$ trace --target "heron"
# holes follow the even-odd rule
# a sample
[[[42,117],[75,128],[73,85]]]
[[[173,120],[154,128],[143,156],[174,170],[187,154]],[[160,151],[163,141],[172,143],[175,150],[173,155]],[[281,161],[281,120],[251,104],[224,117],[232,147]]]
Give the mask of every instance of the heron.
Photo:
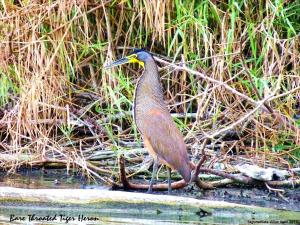
[[[189,159],[186,146],[182,135],[172,118],[167,106],[164,100],[162,84],[161,84],[157,65],[152,55],[146,51],[141,49],[137,49],[130,54],[104,67],[107,69],[128,63],[137,63],[143,67],[143,71],[137,82],[134,95],[133,114],[134,121],[143,139],[145,147],[154,160],[152,175],[147,193],[152,193],[153,185],[159,164],[163,164],[167,166],[168,184],[168,193],[171,193],[171,170],[177,170],[186,183],[190,182],[193,165]]]

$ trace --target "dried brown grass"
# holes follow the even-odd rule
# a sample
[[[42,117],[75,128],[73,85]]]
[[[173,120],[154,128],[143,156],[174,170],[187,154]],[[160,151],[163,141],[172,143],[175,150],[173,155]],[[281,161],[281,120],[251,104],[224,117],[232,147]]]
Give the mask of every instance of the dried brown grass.
[[[144,47],[162,56],[168,62],[177,62],[218,81],[222,82],[256,102],[272,94],[276,96],[299,87],[300,83],[299,23],[296,15],[290,16],[295,11],[292,4],[287,2],[282,5],[276,5],[271,0],[259,4],[238,2],[234,4],[227,4],[217,1],[194,3],[167,1],[80,1],[32,1],[25,3],[20,1],[0,3],[0,70],[1,76],[7,76],[13,85],[7,92],[1,92],[3,101],[0,113],[0,148],[2,153],[14,155],[30,154],[40,162],[52,159],[68,160],[88,170],[84,158],[102,149],[117,149],[130,148],[128,142],[140,142],[129,114],[135,83],[139,73],[128,67],[123,74],[115,70],[113,73],[102,71],[102,65],[106,62],[115,59],[117,55],[126,55],[132,47]],[[300,157],[299,142],[299,120],[292,118],[299,115],[299,90],[266,103],[274,112],[261,108],[233,128],[221,134],[210,143],[223,146],[219,149],[222,156],[212,162],[222,162],[229,166],[234,161],[242,162],[238,158],[229,154],[233,151],[256,164],[266,165],[291,166],[290,162],[297,163]],[[197,157],[199,145],[206,134],[212,134],[233,124],[255,108],[255,105],[221,85],[182,70],[176,69],[168,63],[160,63],[163,70],[162,79],[171,112],[180,114],[197,113],[193,116],[176,120],[185,135],[193,157]],[[0,164],[2,168],[16,168],[24,163],[29,164],[35,161],[15,160],[9,165],[5,159]],[[238,138],[231,137],[232,132]]]

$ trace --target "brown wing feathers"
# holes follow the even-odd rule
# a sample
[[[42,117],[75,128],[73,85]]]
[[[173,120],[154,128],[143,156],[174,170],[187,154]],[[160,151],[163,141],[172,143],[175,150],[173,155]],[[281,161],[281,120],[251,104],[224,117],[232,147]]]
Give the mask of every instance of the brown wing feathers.
[[[165,112],[161,110],[155,109],[151,109],[146,117],[144,129],[142,127],[141,132],[143,135],[145,146],[153,157],[157,156],[160,161],[173,169],[176,169],[183,177],[186,182],[190,182],[191,170],[185,144],[181,135],[170,115],[169,112]]]

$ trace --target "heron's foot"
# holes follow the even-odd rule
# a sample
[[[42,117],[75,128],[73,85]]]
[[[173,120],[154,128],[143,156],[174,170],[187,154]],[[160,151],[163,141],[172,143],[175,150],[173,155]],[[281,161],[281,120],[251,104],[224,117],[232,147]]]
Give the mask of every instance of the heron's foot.
[[[158,159],[155,160],[154,158],[154,161],[152,175],[149,185],[149,187],[147,193],[151,194],[152,193],[152,189],[155,179],[155,175],[157,174],[158,166]]]
[[[171,194],[172,192],[171,182],[169,180],[168,189],[168,194]]]
[[[145,193],[149,194],[152,194],[153,192],[152,187],[149,187],[147,192]]]

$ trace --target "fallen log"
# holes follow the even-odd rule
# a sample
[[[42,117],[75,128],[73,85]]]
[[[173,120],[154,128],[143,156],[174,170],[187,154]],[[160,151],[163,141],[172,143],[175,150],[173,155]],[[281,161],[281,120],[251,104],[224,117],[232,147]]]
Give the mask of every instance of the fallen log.
[[[114,191],[94,189],[28,189],[8,187],[0,187],[0,207],[3,207],[3,203],[11,202],[15,205],[28,203],[41,205],[40,204],[46,203],[44,204],[71,205],[83,205],[87,206],[90,204],[92,205],[103,204],[107,205],[116,203],[120,205],[122,204],[131,205],[134,207],[138,207],[144,205],[151,205],[156,207],[163,206],[175,207],[181,210],[186,210],[192,212],[197,212],[200,210],[205,211],[210,214],[219,209],[232,211],[236,210],[241,211],[246,211],[250,213],[269,213],[283,216],[287,215],[293,215],[295,219],[300,219],[300,215],[298,212],[284,211],[276,209],[232,203],[222,201],[202,200],[185,197],[166,195],[160,195],[140,193],[134,192]]]
[[[256,223],[262,221],[292,221],[298,224],[300,220],[300,216],[299,212],[259,207],[255,206],[224,202],[225,201],[200,200],[187,197],[183,197],[166,195],[159,195],[131,192],[101,190],[95,189],[26,189],[7,187],[0,187],[0,223],[7,224],[25,224],[36,222],[40,223],[45,222],[48,224],[50,220],[56,224],[78,224],[78,222],[92,224],[108,223],[117,224],[132,224],[133,217],[136,224],[150,224],[157,223],[162,224],[166,221],[171,224],[183,223],[196,224],[203,223],[212,224],[216,221],[222,221],[222,224],[243,224]]]

